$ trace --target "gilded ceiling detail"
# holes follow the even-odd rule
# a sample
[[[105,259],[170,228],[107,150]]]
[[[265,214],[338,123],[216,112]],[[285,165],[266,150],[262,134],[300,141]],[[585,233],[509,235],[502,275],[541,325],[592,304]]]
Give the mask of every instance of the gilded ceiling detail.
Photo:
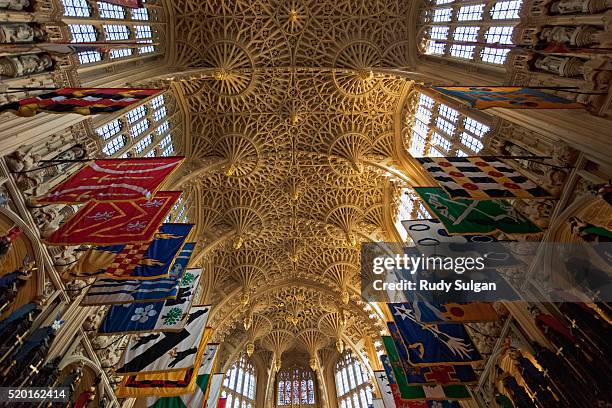
[[[382,327],[365,312],[359,296],[360,242],[391,238],[385,226],[394,215],[397,188],[388,197],[388,185],[397,181],[389,171],[396,165],[396,111],[401,109],[403,98],[412,83],[398,75],[400,69],[410,69],[413,52],[408,21],[409,1],[312,0],[218,1],[173,1],[175,19],[173,62],[176,71],[168,78],[189,112],[189,130],[185,143],[188,160],[182,180],[184,189],[197,197],[194,213],[201,248],[216,245],[198,263],[212,267],[209,285],[212,300],[219,305],[212,319],[217,338],[231,336],[278,354],[294,346],[313,356],[328,345],[344,346],[344,342],[357,344],[364,335],[378,336]]]

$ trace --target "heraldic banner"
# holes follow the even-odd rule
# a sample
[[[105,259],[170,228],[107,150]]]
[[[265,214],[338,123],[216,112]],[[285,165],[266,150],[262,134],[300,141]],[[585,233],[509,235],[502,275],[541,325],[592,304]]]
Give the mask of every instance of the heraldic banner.
[[[116,391],[116,395],[121,398],[128,397],[147,397],[146,400],[157,399],[157,403],[161,406],[165,406],[164,402],[169,403],[177,403],[181,406],[192,407],[192,406],[201,407],[205,401],[204,397],[207,392],[211,373],[215,365],[219,348],[219,344],[208,343],[213,328],[206,328],[203,338],[204,344],[200,344],[194,367],[185,370],[148,374],[129,375],[124,377]],[[201,405],[189,405],[189,399],[203,392]],[[181,400],[185,401],[187,405],[180,405]],[[176,406],[171,404],[170,407]]]
[[[440,384],[444,385],[455,384],[472,384],[477,382],[477,377],[471,365],[467,364],[463,365],[452,365],[448,364],[416,367],[411,366],[408,357],[409,352],[407,347],[404,343],[397,327],[394,322],[387,322],[387,324],[400,364],[403,369],[407,385]],[[388,350],[388,355],[391,356],[392,352]]]
[[[160,332],[147,334],[131,338],[125,350],[121,360],[123,365],[115,370],[119,375],[135,375],[147,373],[159,373],[167,371],[182,371],[194,367],[195,360],[208,318],[211,306],[192,306],[185,327],[179,332]]]
[[[106,335],[160,331],[179,331],[184,327],[188,313],[191,307],[194,295],[200,280],[202,269],[190,269],[184,278],[176,298],[158,302],[112,305],[105,316],[98,330],[98,335]]]
[[[421,198],[427,209],[441,221],[449,234],[488,234],[497,231],[501,231],[512,234],[527,234],[542,231],[528,219],[519,213],[510,203],[503,200],[483,200],[451,199],[444,189],[437,187],[415,187],[414,189]]]
[[[42,94],[6,104],[0,106],[0,114],[9,111],[23,117],[31,117],[41,112],[54,113],[75,113],[83,115],[90,115],[104,113],[111,113],[119,111],[143,100],[158,94],[162,90],[156,89],[118,88],[63,88],[52,92]]]
[[[410,402],[420,400],[454,400],[471,399],[470,393],[467,387],[462,384],[452,384],[444,385],[440,384],[424,385],[408,385],[406,376],[398,360],[398,356],[392,340],[389,336],[382,336],[383,344],[389,355],[382,355],[381,360],[396,404],[399,408]]]
[[[117,389],[117,396],[124,397],[133,397],[148,396],[142,401],[146,407],[203,407],[209,390],[212,373],[215,366],[220,344],[208,343],[203,349],[197,365],[199,368],[196,372],[195,368],[188,370],[187,374],[182,381],[166,380],[172,373],[152,374],[142,374],[134,376],[126,376]],[[206,331],[213,331],[207,327]]]
[[[187,266],[192,252],[195,247],[195,243],[185,243],[179,254],[174,260],[172,267],[168,271],[168,276],[144,280],[138,278],[117,280],[113,278],[106,278],[96,279],[83,299],[80,305],[97,305],[120,304],[149,302],[162,301],[176,298],[183,278],[187,270]],[[141,260],[147,269],[155,269],[156,273],[147,273],[143,274],[137,269],[145,269],[139,265],[130,270],[125,271],[128,276],[136,275],[136,277],[165,275],[167,269],[165,263],[160,269],[158,265],[147,265],[150,261],[144,261],[146,254],[140,259],[132,263],[140,264]],[[113,261],[110,260],[103,265],[92,269],[104,274]],[[169,246],[175,242],[165,241],[168,244],[159,249],[168,253],[173,249]],[[157,253],[150,252],[155,261],[149,263],[156,264],[167,259],[160,260]],[[181,226],[186,224],[165,224],[160,227],[160,232],[167,227]],[[93,277],[92,273],[88,274],[84,273],[74,276],[87,277]],[[95,251],[99,256],[100,248],[89,251],[84,257]],[[117,255],[122,251],[116,251]]]
[[[501,198],[534,199],[550,198],[551,194],[517,171],[494,156],[473,156],[471,157],[423,157],[417,159],[423,167],[446,191],[452,199],[463,198],[474,200],[487,200]]]
[[[482,110],[494,107],[517,109],[585,109],[583,104],[562,98],[555,95],[546,93],[534,88],[510,87],[434,87],[434,89],[449,96],[470,104],[470,106]]]
[[[409,349],[408,359],[411,366],[421,366],[447,364],[469,364],[481,361],[482,357],[470,338],[468,333],[463,324],[455,323],[425,325],[417,321],[412,311],[396,304],[388,304],[389,308],[401,335],[404,344],[415,344],[420,346]]]
[[[412,311],[418,321],[425,324],[430,323],[436,324],[453,323],[482,322],[498,320],[498,316],[492,305],[488,303],[482,302],[457,303],[448,301],[438,303],[418,300],[407,303],[390,303],[391,305],[400,306]]]
[[[183,161],[185,157],[157,157],[153,158],[103,159],[93,161],[82,168],[62,183],[56,186],[35,201],[42,203],[84,203],[93,200],[102,202],[107,201],[128,201],[143,198],[150,199],[159,188],[168,175],[178,168]]]
[[[181,192],[162,192],[156,193],[150,201],[145,198],[122,202],[90,202],[83,207],[48,238],[47,243],[55,245],[80,245],[84,244],[101,245],[147,242],[151,241],[157,230],[179,197]]]

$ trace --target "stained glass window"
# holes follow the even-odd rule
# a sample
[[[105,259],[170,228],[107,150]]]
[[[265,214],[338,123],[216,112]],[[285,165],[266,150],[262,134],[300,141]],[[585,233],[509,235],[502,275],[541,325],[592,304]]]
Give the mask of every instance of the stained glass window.
[[[372,400],[372,387],[370,383],[366,372],[360,362],[355,359],[350,351],[345,351],[340,357],[335,367],[336,389],[340,407],[353,408],[368,408]]]
[[[432,156],[448,156],[473,155],[479,152],[483,147],[482,139],[490,130],[489,126],[452,108],[444,103],[440,102],[425,94],[420,94],[414,114],[411,141],[407,145],[409,153],[415,157]]]
[[[304,407],[315,406],[314,374],[310,368],[295,367],[281,370],[277,375],[277,406],[287,406]]]
[[[222,397],[227,398],[226,405],[229,408],[246,408],[253,407],[255,402],[256,374],[255,368],[246,355],[243,353],[227,372],[226,376],[223,383],[222,392]]]
[[[125,19],[125,11],[123,7],[117,5],[104,2],[98,2],[98,10],[101,18],[108,19]]]
[[[425,54],[460,60],[464,60],[502,66],[513,43],[511,38],[514,27],[519,21],[519,15],[522,5],[522,0],[488,0],[465,2],[450,0],[440,0],[432,2],[424,14],[421,23],[424,28],[424,37],[421,43],[425,44],[421,51]]]
[[[119,157],[127,153],[132,157],[146,157],[169,156],[174,155],[175,147],[172,133],[176,131],[174,122],[170,120],[175,108],[173,98],[163,94],[154,98],[146,104],[135,107],[122,116],[96,128],[96,132],[105,143],[102,151],[109,156]],[[116,139],[116,136],[121,134],[122,138]]]
[[[128,42],[134,42],[134,46],[129,45],[124,48],[114,48],[104,52],[90,50],[77,53],[78,61],[82,64],[100,63],[118,59],[126,59],[145,54],[153,53],[157,51],[159,40],[159,32],[155,27],[148,24],[149,20],[162,21],[163,8],[143,8],[133,9],[102,1],[88,0],[61,0],[64,10],[64,16],[72,18],[68,25],[73,42],[121,41]],[[74,18],[83,19],[79,24],[74,24]],[[118,23],[107,24],[113,20]],[[142,46],[135,45],[142,42]]]
[[[64,15],[72,17],[91,17],[92,9],[86,0],[62,0],[62,4],[64,8]]]

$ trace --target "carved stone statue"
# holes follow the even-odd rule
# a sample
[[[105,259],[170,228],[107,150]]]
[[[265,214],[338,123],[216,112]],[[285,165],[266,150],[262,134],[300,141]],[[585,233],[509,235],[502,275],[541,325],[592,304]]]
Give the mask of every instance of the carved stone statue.
[[[12,172],[23,172],[28,171],[34,168],[41,159],[40,155],[32,153],[32,147],[23,145],[16,150],[12,153],[4,157],[5,158],[7,165]]]
[[[567,14],[598,13],[610,8],[612,8],[612,0],[562,0],[551,3],[550,8],[550,14]]]
[[[546,26],[542,28],[539,36],[541,40],[550,43],[563,43],[569,45],[580,47],[585,47],[593,44],[599,41],[598,29],[592,26],[582,25],[584,26]]]
[[[0,10],[17,11],[31,11],[32,7],[34,3],[34,0],[0,0]]]
[[[583,68],[584,63],[581,59],[572,57],[544,56],[545,57],[540,57],[535,60],[534,64],[537,69],[564,77],[574,77],[582,75],[584,71]]]
[[[526,201],[519,203],[518,207],[521,212],[531,220],[535,224],[542,228],[546,228],[548,225],[550,220],[550,216],[552,212],[553,205],[546,201],[538,201],[533,200],[529,201]]]
[[[60,218],[56,218],[45,223],[41,229],[41,235],[43,238],[47,238],[51,236],[59,227],[61,223],[61,219]]]
[[[42,42],[45,38],[46,34],[39,26],[34,23],[2,23],[0,26],[0,43],[23,43]]]
[[[0,76],[11,77],[20,77],[39,73],[52,70],[54,62],[51,56],[45,53],[39,54],[32,54],[0,58]]]

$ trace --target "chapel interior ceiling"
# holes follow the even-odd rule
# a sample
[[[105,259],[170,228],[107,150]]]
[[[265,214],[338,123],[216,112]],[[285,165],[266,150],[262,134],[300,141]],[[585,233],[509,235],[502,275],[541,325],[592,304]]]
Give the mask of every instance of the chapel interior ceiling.
[[[409,22],[410,1],[314,1],[172,1],[175,28],[170,64],[175,72],[167,78],[189,114],[184,147],[188,160],[183,167],[182,188],[194,197],[193,216],[201,249],[215,245],[198,263],[212,268],[212,300],[219,305],[212,319],[218,341],[227,336],[258,344],[256,348],[279,352],[294,348],[311,355],[342,338],[349,343],[380,334],[380,322],[370,319],[359,296],[360,242],[390,238],[385,229],[385,211],[394,215],[399,193],[397,179],[387,170],[395,165],[396,134],[395,115],[412,83],[396,73],[410,68],[414,50]]]

